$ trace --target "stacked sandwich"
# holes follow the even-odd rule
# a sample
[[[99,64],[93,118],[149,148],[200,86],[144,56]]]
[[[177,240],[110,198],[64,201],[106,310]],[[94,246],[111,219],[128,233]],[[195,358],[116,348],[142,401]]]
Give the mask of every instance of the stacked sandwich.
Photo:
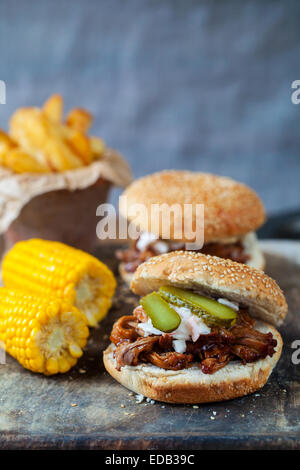
[[[262,271],[265,265],[264,257],[258,246],[255,231],[263,224],[265,217],[263,204],[255,192],[245,185],[225,177],[185,171],[164,171],[137,180],[126,189],[120,209],[123,216],[139,229],[139,236],[128,249],[116,252],[121,261],[119,269],[122,276],[130,285],[133,292],[141,297],[138,306],[129,314],[118,319],[113,326],[110,337],[111,343],[104,353],[104,363],[107,370],[114,378],[131,390],[155,400],[174,403],[196,403],[218,401],[235,398],[256,391],[264,385],[281,355],[282,339],[275,326],[281,325],[287,313],[287,305],[284,295],[275,281]],[[152,209],[155,204],[172,206],[176,204],[183,207],[188,203],[194,210],[197,204],[204,205],[203,245],[190,248],[187,244],[196,240],[197,212],[192,210],[190,231],[181,230],[182,238],[178,240],[178,228],[182,229],[185,224],[181,211],[169,218],[169,237],[165,237],[163,224],[167,220],[154,221]],[[136,204],[143,204],[141,211],[132,210]]]

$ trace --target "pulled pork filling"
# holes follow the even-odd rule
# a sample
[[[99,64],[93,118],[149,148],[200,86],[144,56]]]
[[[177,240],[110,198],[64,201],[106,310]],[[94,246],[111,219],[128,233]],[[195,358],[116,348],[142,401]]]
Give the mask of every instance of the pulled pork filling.
[[[239,309],[236,323],[229,328],[216,326],[212,328],[209,334],[201,334],[196,341],[186,341],[186,351],[183,353],[174,351],[172,334],[168,333],[157,335],[145,336],[145,331],[138,325],[148,322],[149,318],[142,307],[138,306],[131,315],[121,317],[114,324],[110,338],[116,347],[114,354],[117,370],[126,365],[136,366],[140,363],[150,363],[164,369],[173,370],[178,370],[190,367],[197,363],[204,374],[212,374],[233,360],[239,359],[244,364],[257,361],[268,356],[273,357],[277,343],[271,332],[264,334],[254,329],[255,322],[248,314],[246,309]]]
[[[117,258],[123,262],[125,271],[131,273],[135,272],[135,271],[140,264],[152,257],[162,253],[171,252],[177,250],[185,250],[185,243],[173,243],[171,242],[167,243],[162,240],[154,240],[139,248],[139,239],[134,241],[129,249],[125,250],[117,250],[116,254]],[[226,244],[218,243],[207,243],[199,250],[194,250],[197,252],[226,259],[230,259],[240,263],[245,263],[250,259],[249,255],[245,252],[245,249],[240,240],[235,242]]]

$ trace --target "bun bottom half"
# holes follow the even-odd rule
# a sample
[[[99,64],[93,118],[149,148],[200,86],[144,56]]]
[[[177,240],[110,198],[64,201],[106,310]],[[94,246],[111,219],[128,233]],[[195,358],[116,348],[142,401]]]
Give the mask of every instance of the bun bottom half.
[[[257,322],[255,328],[264,333],[271,332],[277,341],[276,351],[272,358],[268,357],[255,362],[244,365],[239,361],[232,361],[223,368],[211,375],[204,374],[196,364],[190,368],[177,371],[165,370],[151,364],[140,364],[136,366],[124,366],[119,372],[115,366],[115,361],[113,357],[114,345],[110,344],[103,354],[104,365],[109,374],[125,387],[136,393],[157,401],[172,403],[191,404],[213,402],[228,400],[247,395],[256,391],[264,386],[280,357],[283,343],[279,332],[272,326],[263,322]]]

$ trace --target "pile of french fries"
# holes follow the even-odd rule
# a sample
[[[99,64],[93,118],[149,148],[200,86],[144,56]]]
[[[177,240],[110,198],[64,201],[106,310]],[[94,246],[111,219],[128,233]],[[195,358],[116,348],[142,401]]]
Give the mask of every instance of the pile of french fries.
[[[93,117],[88,111],[80,108],[75,108],[70,111],[65,120],[63,120],[63,98],[57,94],[50,97],[41,108],[31,107],[21,108],[14,113],[10,122],[9,133],[0,130],[0,165],[10,169],[17,173],[31,172],[38,173],[60,172],[85,166],[102,157],[106,148],[102,139],[90,136],[87,134],[92,123]]]

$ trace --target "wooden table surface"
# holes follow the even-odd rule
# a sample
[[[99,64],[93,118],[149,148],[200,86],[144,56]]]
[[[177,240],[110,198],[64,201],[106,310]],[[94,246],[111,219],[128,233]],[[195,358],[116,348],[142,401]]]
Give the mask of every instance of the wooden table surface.
[[[66,449],[93,448],[102,449],[254,449],[300,448],[300,365],[293,365],[291,357],[294,350],[290,347],[293,340],[300,338],[300,267],[290,259],[281,257],[274,253],[267,256],[267,272],[278,281],[287,296],[289,311],[285,325],[280,328],[284,341],[284,350],[280,361],[266,386],[258,392],[246,397],[226,402],[202,405],[198,407],[144,402],[137,404],[134,396],[110,377],[104,370],[101,351],[106,347],[112,323],[120,315],[131,312],[137,300],[120,282],[113,307],[108,317],[98,328],[93,330],[84,355],[76,366],[68,373],[61,376],[46,377],[26,371],[12,357],[7,357],[7,365],[0,365],[0,449],[30,448],[37,449],[59,448]],[[97,255],[116,271],[117,265],[113,256],[114,247],[98,248]]]

